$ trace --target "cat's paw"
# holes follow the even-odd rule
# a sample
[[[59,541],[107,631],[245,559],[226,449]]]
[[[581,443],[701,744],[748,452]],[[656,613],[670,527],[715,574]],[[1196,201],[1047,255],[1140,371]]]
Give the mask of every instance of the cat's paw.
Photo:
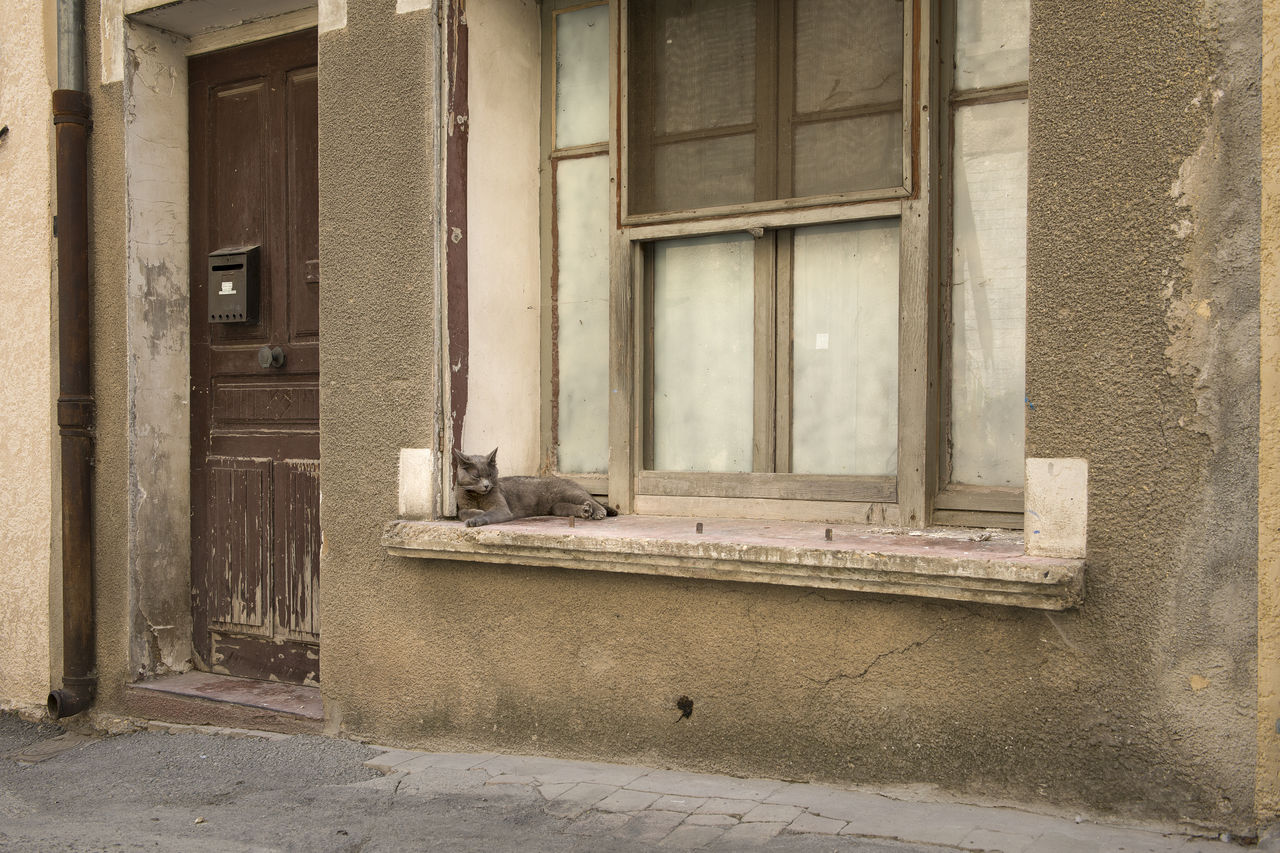
[[[594,517],[591,502],[584,502],[580,507],[578,511],[577,516],[584,519],[591,519]]]
[[[607,514],[605,508],[599,505],[591,503],[588,503],[583,506],[589,512],[583,517],[595,520],[599,520],[605,518]]]
[[[464,521],[465,526],[470,527],[482,526],[487,523],[481,516],[475,516]]]

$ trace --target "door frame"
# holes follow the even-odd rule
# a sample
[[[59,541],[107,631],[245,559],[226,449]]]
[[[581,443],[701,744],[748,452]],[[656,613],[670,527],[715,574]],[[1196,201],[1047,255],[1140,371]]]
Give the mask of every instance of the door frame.
[[[100,477],[117,470],[125,483],[125,497],[118,521],[123,535],[97,547],[116,550],[128,569],[119,613],[111,617],[128,636],[128,681],[191,669],[194,657],[191,597],[190,356],[190,277],[187,64],[189,55],[265,39],[316,26],[315,9],[278,20],[231,27],[187,40],[124,15],[116,19],[122,49],[138,61],[122,62],[123,139],[116,143],[123,180],[121,233],[124,257],[94,262],[99,272],[118,270],[120,303],[98,301],[94,320],[117,330],[121,360],[128,363],[119,389],[101,388],[99,394],[120,393],[127,415],[119,457],[99,460]],[[105,444],[98,455],[112,452]],[[104,58],[104,82],[109,82]]]

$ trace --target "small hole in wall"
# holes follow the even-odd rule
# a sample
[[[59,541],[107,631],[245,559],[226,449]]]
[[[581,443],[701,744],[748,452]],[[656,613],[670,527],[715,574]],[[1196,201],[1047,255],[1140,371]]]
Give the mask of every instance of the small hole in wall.
[[[693,700],[686,695],[682,695],[676,701],[676,708],[681,711],[681,717],[678,719],[686,719],[690,718],[693,712],[694,704]]]

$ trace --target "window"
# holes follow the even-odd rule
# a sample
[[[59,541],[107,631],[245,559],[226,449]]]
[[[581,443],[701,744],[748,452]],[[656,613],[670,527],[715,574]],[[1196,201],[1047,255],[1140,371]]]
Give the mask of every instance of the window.
[[[543,237],[545,394],[544,458],[627,511],[901,523],[1020,524],[1025,263],[1027,1],[950,0],[937,16],[926,0],[626,0],[583,4],[549,0],[544,3]],[[939,62],[933,33],[952,62]]]

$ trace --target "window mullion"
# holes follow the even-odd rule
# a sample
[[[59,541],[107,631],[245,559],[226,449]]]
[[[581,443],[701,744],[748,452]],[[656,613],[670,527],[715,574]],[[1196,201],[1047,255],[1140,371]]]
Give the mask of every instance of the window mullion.
[[[936,466],[933,452],[938,440],[937,360],[934,351],[938,328],[936,291],[937,280],[938,211],[934,180],[917,180],[916,196],[903,202],[901,225],[899,319],[898,501],[901,525],[918,529],[930,524],[931,499],[936,489]],[[916,82],[907,120],[916,122],[919,130],[914,175],[932,176],[937,162],[936,126],[931,117],[937,112],[928,105],[938,103],[936,75],[932,74],[936,0],[919,0],[918,35],[913,32],[909,21],[906,31],[908,57],[913,39],[918,48],[909,79]]]
[[[774,472],[790,473],[792,463],[792,449],[791,428],[792,421],[793,293],[793,231],[776,231],[776,268],[775,403],[775,433]]]
[[[775,447],[775,364],[774,333],[776,318],[775,288],[777,279],[775,257],[775,232],[767,232],[754,241],[754,336],[753,451],[752,470],[756,472],[769,472],[773,470]]]

